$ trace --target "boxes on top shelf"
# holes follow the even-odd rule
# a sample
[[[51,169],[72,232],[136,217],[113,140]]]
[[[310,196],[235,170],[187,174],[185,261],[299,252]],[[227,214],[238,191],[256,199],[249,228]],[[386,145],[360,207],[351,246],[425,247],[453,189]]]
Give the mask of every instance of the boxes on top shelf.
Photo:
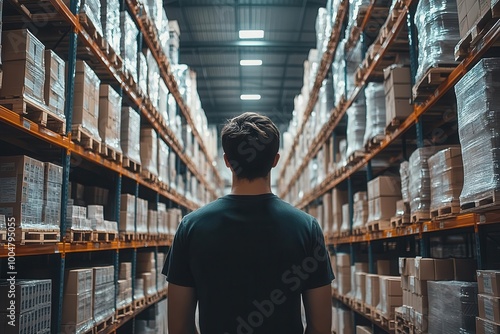
[[[99,97],[100,81],[96,74],[86,62],[78,60],[76,64],[74,101],[72,121],[73,125],[79,126],[88,133],[88,135],[99,141],[101,140],[98,129],[99,113]]]
[[[148,75],[148,83],[147,85],[148,89],[147,93],[151,102],[156,109],[158,109],[159,89],[160,73],[158,64],[156,60],[151,51],[147,48],[146,55]]]
[[[124,65],[124,70],[129,72],[135,82],[138,82],[137,73],[137,57],[138,49],[137,38],[139,31],[135,23],[132,18],[127,11],[121,11],[120,14],[120,28],[122,32],[120,40],[120,53],[123,59]]]
[[[374,199],[378,197],[401,197],[401,185],[400,178],[396,176],[380,176],[372,180],[367,183],[367,187],[368,199]]]
[[[98,123],[100,136],[104,143],[108,145],[118,152],[122,152],[120,144],[121,120],[121,111],[122,97],[109,85],[103,85],[100,86],[99,101],[99,121]]]
[[[103,1],[97,0],[80,0],[80,14],[86,15],[86,19],[90,20],[89,25],[92,25],[99,34],[103,36],[102,30],[101,17],[101,2]],[[70,0],[64,0],[65,4],[70,8]]]
[[[141,160],[140,155],[140,131],[137,130],[140,128],[140,117],[139,113],[130,107],[122,107],[121,112],[121,124],[120,139],[121,146],[124,156],[135,163],[140,164]]]
[[[386,118],[386,112],[384,88],[381,83],[369,83],[365,89],[366,99],[366,128],[363,141],[365,146],[370,144],[373,139],[376,143],[380,143],[381,139],[385,138]]]
[[[411,92],[411,83],[410,70],[408,67],[390,66],[384,69],[384,86],[385,96],[386,118],[386,127],[391,126],[394,119],[401,120],[406,119],[413,111],[413,105],[410,104]]]
[[[458,17],[460,32],[460,38],[465,38],[478,21],[482,17],[491,10],[491,0],[456,0],[458,9]]]
[[[50,109],[50,111],[54,112],[58,117],[65,118],[64,110],[65,104],[65,75],[66,71],[65,62],[52,50],[45,50],[45,77],[44,98],[47,105]]]
[[[121,37],[120,20],[120,4],[119,0],[101,0],[101,10],[100,17],[103,30],[103,36],[108,43],[115,52],[118,53],[120,52],[120,41]]]
[[[139,51],[137,57],[137,74],[138,82],[139,90],[140,88],[142,94],[146,95],[148,92],[148,64],[147,59],[145,55],[142,51]]]

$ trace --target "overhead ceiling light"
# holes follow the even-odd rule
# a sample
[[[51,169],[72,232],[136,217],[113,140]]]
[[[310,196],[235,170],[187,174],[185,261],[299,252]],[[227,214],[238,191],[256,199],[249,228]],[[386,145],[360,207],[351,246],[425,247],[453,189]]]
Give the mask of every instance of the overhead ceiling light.
[[[259,100],[261,99],[261,95],[259,94],[242,94],[241,96],[240,94],[240,99],[243,100]]]
[[[242,39],[265,38],[264,37],[264,30],[240,30],[239,33],[239,38]]]
[[[262,60],[258,59],[254,60],[248,59],[250,60],[240,60],[240,65],[243,66],[261,66],[262,64]]]

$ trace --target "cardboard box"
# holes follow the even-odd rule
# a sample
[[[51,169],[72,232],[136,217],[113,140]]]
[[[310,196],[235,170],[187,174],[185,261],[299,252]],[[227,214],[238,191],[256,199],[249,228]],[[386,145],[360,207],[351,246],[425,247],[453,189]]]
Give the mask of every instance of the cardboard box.
[[[373,333],[370,327],[364,326],[358,326],[360,325],[356,326],[356,334],[371,334]]]
[[[409,67],[395,67],[391,66],[384,69],[384,88],[386,96],[388,92],[395,84],[411,84],[410,69]]]
[[[371,274],[367,274],[366,277],[366,295],[365,300],[366,304],[371,305],[369,306],[375,307],[378,305],[380,298],[380,290],[379,275]]]
[[[92,319],[92,308],[93,304],[92,295],[92,290],[84,293],[78,294],[65,294],[63,298],[63,306],[62,323],[67,325],[72,324],[76,325],[85,323]]]
[[[44,54],[45,46],[27,29],[21,29],[17,30],[13,30],[3,31],[2,46],[2,62],[22,60],[28,60],[34,64],[37,67],[43,68],[44,64]]]
[[[477,275],[478,289],[479,293],[491,295],[496,297],[500,297],[500,271],[488,270],[478,270]]]
[[[386,99],[386,126],[391,124],[392,120],[397,119],[406,119],[409,115],[413,113],[414,106],[410,103],[410,99],[404,98],[396,98],[392,89],[386,94],[385,101]]]
[[[93,279],[93,273],[92,268],[84,268],[82,269],[75,269],[67,271],[65,285],[65,294],[78,294],[87,292],[92,291]]]
[[[404,290],[411,291],[410,282],[410,277],[415,277],[413,276],[408,276],[404,275],[402,276],[401,277],[401,286],[402,290]]]
[[[500,324],[494,323],[490,321],[477,317],[476,320],[476,334],[500,334]]]
[[[415,275],[418,279],[423,280],[434,280],[435,278],[435,272],[434,259],[430,258],[415,257]]]
[[[347,253],[337,253],[336,256],[337,263],[337,267],[349,267],[350,269],[351,264],[350,255]]]
[[[380,288],[380,292],[381,294],[385,294],[387,296],[402,296],[401,279],[401,277],[397,276],[379,276]]]
[[[500,297],[495,297],[483,294],[479,294],[478,297],[479,316],[484,319],[500,324]]]
[[[413,276],[409,276],[409,280],[410,290],[414,294],[427,296],[428,292],[427,291],[427,281],[423,280],[419,280],[419,279]]]
[[[426,295],[422,295],[412,294],[412,305],[411,305],[415,310],[417,312],[423,314],[427,314],[428,312],[428,296]]]
[[[65,91],[65,72],[66,74],[65,62],[52,50],[45,50],[45,77],[44,98],[46,103],[50,108],[51,111],[64,119]]]
[[[381,220],[390,220],[395,215],[396,209],[396,203],[402,197],[378,197],[368,201],[368,207],[369,213],[368,222],[376,221]]]
[[[104,143],[110,146],[117,151],[121,152],[120,142],[121,122],[121,111],[122,97],[109,85],[104,84],[100,86],[99,95],[99,120],[98,124],[99,134]]]
[[[367,186],[368,192],[368,199],[374,199],[380,197],[397,197],[401,198],[401,181],[399,177],[393,176],[380,176],[368,182]]]
[[[425,314],[418,312],[414,312],[414,319],[415,327],[422,332],[427,332],[428,328],[428,316]]]
[[[74,104],[72,122],[73,125],[80,125],[96,139],[100,141],[99,130],[98,132],[99,110],[99,98],[100,80],[88,64],[83,61],[77,61],[76,65],[75,82]]]

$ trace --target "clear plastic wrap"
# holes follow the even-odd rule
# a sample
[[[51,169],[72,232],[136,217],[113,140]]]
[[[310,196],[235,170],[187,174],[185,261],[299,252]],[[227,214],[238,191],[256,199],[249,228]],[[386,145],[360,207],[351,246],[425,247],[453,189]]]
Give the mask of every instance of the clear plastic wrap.
[[[143,278],[136,278],[135,281],[134,296],[134,300],[145,298],[144,283],[144,282]]]
[[[63,171],[62,167],[54,164],[45,162],[44,165],[45,169],[44,174],[43,197],[42,219],[42,223],[45,228],[52,229],[60,229],[61,205],[62,193]]]
[[[328,23],[328,14],[326,8],[320,7],[317,14],[315,27],[316,31],[316,49],[318,53],[317,60],[319,62],[323,54],[326,50],[330,35],[331,31],[327,31]],[[330,28],[331,30],[331,23]]]
[[[477,297],[478,291],[476,282],[446,281],[428,281],[428,295],[429,311],[428,334],[454,334],[459,333],[464,334],[475,333],[475,320],[478,313]]]
[[[438,152],[428,159],[428,163],[430,172],[431,188],[431,199],[430,210],[433,211],[445,207],[458,206],[459,198],[463,184],[463,168],[461,150],[460,146],[454,146]]]
[[[68,230],[79,230],[90,231],[92,230],[91,223],[92,223],[90,219],[87,219],[87,209],[88,208],[74,205],[72,200],[68,200],[66,219],[66,226]]]
[[[100,205],[88,205],[87,208],[87,218],[91,220],[91,226],[93,230],[98,231],[103,231],[105,230],[104,223],[104,207]]]
[[[99,100],[100,80],[88,64],[83,61],[77,61],[75,79],[75,89],[72,124],[79,125],[98,141],[101,140],[98,129],[99,113]]]
[[[457,4],[456,0],[423,0],[418,3],[415,15],[415,24],[418,34],[418,67],[415,81],[419,82],[429,68],[450,64],[456,64],[454,57],[454,50],[456,45],[460,39]]]
[[[135,196],[128,194],[122,194],[120,198],[120,205],[121,203],[120,211],[120,222],[119,231],[122,232],[132,233],[135,232],[135,212],[136,214],[135,205]]]
[[[377,306],[377,310],[381,312],[384,316],[391,319],[394,315],[395,308],[402,306],[402,299],[401,276],[387,276],[379,275],[379,294],[380,298],[379,302]]]
[[[148,233],[152,235],[157,235],[158,233],[158,212],[155,210],[148,210],[148,224],[147,222],[148,229]]]
[[[180,223],[182,218],[182,213],[180,209],[174,208],[169,208],[171,209],[167,209],[168,215],[169,224],[168,224],[170,228],[170,234],[173,235],[175,234]]]
[[[374,274],[366,274],[365,281],[366,286],[365,290],[366,294],[365,297],[365,301],[366,305],[373,307],[377,307],[379,303],[380,297],[380,286],[379,277],[381,276]]]
[[[332,192],[332,200],[333,222],[332,231],[335,235],[336,234],[340,233],[341,225],[342,227],[342,222],[343,204],[347,201],[346,197],[346,193],[341,191],[337,188],[335,188]]]
[[[140,51],[139,53],[138,51],[137,62],[137,70],[138,84],[139,88],[145,96],[148,92],[148,63],[146,57],[142,51]]]
[[[159,81],[158,100],[158,108],[157,108],[160,113],[160,114],[165,121],[165,124],[168,124],[168,97],[169,91],[167,86],[165,82],[161,77]]]
[[[431,189],[430,180],[430,175],[428,163],[428,158],[440,150],[446,148],[442,146],[431,146],[429,147],[419,148],[410,156],[409,163],[409,185],[410,203],[411,215],[420,214],[420,218],[430,218],[430,187]]]
[[[148,201],[137,197],[136,225],[136,232],[139,233],[148,233]]]
[[[0,215],[0,231],[6,231],[6,219],[5,215],[1,214]]]
[[[117,302],[117,308],[119,309],[124,307],[132,303],[132,291],[131,280],[129,279],[121,279],[117,281],[117,288],[116,292]]]
[[[407,161],[403,161],[400,165],[400,170],[399,168],[400,173],[401,183],[401,188],[402,198],[404,202],[408,203],[410,202],[409,183],[410,174],[409,173],[409,162]]]
[[[159,181],[162,182],[167,185],[168,183],[169,172],[168,169],[168,162],[169,148],[162,138],[158,138],[158,154],[157,158],[158,166],[158,173]]]
[[[120,14],[120,28],[122,32],[120,42],[120,52],[123,59],[124,65],[124,69],[130,73],[136,82],[138,82],[137,73],[137,59],[138,49],[137,38],[139,31],[135,23],[132,18],[127,11],[121,11]]]
[[[121,120],[121,130],[120,134],[121,142],[121,146],[124,156],[136,163],[141,163],[140,148],[140,131],[136,131],[140,128],[140,116],[133,108],[129,107],[122,107]]]
[[[161,27],[157,26],[158,32],[158,36],[161,48],[163,53],[168,57],[169,55],[169,40],[170,36],[169,29],[169,22],[164,8],[162,8],[163,25]]]
[[[99,34],[102,36],[103,35],[102,31],[101,16],[101,4],[102,0],[80,0],[80,13],[85,14]],[[70,3],[70,0],[65,0],[66,5],[69,7]]]
[[[366,292],[366,273],[364,272],[356,272],[354,273],[355,277],[355,280],[356,292],[354,295],[354,299],[363,303],[365,302]]]
[[[165,203],[158,203],[158,232],[160,235],[164,235],[169,234],[168,215]]]
[[[93,308],[94,320],[96,324],[98,324],[103,321],[112,316],[115,312],[115,305],[114,300],[116,292],[115,291],[115,286],[113,282],[109,282],[111,283],[102,284],[94,287],[93,296],[94,294],[93,303]]]
[[[148,95],[154,107],[158,110],[158,102],[159,86],[160,74],[158,64],[152,53],[148,50],[146,56],[148,67]]]
[[[44,98],[51,111],[61,118],[65,120],[65,115],[64,111],[65,103],[65,61],[58,56],[53,50],[45,50],[45,81]]]
[[[346,54],[346,81],[347,99],[351,95],[356,86],[355,81],[355,75],[357,71],[360,67],[364,58],[363,50],[364,40],[363,35],[361,35],[359,40],[357,44],[352,48],[353,49]]]
[[[353,216],[353,229],[358,228],[364,228],[367,221],[368,215],[368,207],[367,192],[358,192],[354,195]]]
[[[356,103],[352,104],[350,108],[347,111],[347,148],[346,157],[350,156],[356,151],[364,151],[364,137],[366,125],[366,107],[364,101],[359,101]]]
[[[101,0],[101,17],[100,15],[103,31],[103,36],[115,52],[119,52],[120,48],[121,31],[120,28],[120,4],[119,0]]]
[[[456,84],[455,89],[457,99],[458,129],[462,151],[462,155],[464,174],[464,183],[460,198],[461,205],[487,198],[494,197],[494,193],[500,191],[500,117],[498,99],[500,88],[499,76],[500,72],[500,58],[488,58],[482,60],[475,66]]]
[[[350,219],[349,208],[349,204],[345,204],[343,205],[342,206],[342,224],[340,228],[340,232],[342,233],[349,232],[350,230]]]
[[[385,135],[386,119],[385,97],[384,86],[382,83],[369,83],[365,89],[366,101],[366,128],[364,138],[364,143],[367,144],[373,137]]]
[[[337,106],[343,95],[345,98],[346,82],[345,84],[346,72],[346,67],[345,56],[344,52],[346,41],[344,38],[338,45],[337,47],[332,65],[333,90],[335,99],[334,100],[334,105]]]
[[[121,114],[122,97],[109,85],[100,85],[99,102],[99,122],[98,127],[100,136],[103,142],[118,152],[122,152],[120,144],[121,120]]]
[[[359,13],[366,13],[367,8],[370,4],[371,0],[350,0],[349,3],[348,24],[346,28],[346,35],[349,36],[352,32],[353,28],[358,26],[358,18],[361,14]],[[377,7],[382,5],[377,3]]]

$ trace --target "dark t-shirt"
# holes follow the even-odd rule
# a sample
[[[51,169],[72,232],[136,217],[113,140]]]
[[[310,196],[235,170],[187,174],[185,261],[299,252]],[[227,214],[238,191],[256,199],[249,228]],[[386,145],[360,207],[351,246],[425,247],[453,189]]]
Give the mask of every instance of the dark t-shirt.
[[[320,226],[313,217],[293,207],[272,194],[254,196],[238,195],[225,196],[185,216],[179,227],[162,272],[170,283],[182,286],[194,287],[199,303],[200,329],[202,334],[295,334],[304,333],[301,318],[301,293],[305,290],[330,284],[334,277]]]

